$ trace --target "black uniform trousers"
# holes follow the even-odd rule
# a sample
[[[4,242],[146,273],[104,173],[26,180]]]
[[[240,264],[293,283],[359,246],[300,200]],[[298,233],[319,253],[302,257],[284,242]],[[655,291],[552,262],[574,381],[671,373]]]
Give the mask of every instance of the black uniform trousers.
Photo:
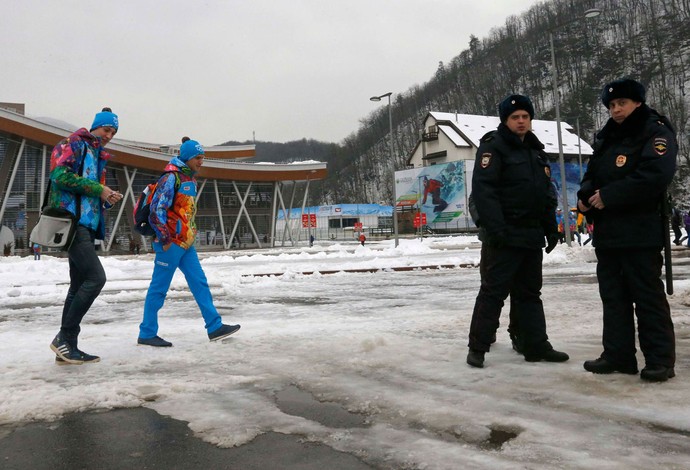
[[[513,315],[517,322],[518,329],[525,354],[537,354],[551,349],[546,332],[545,316],[541,298],[543,253],[541,248],[534,249],[510,247],[495,247],[483,242],[481,250],[482,279],[480,289],[475,304],[470,329],[469,348],[479,351],[488,352],[492,341],[498,327],[501,310],[508,295],[511,294]]]
[[[514,299],[514,295],[510,295],[509,323],[508,328],[508,332],[512,340],[520,345],[522,344],[520,339],[519,332],[518,324],[515,312]],[[480,262],[480,278],[483,279],[485,275],[486,267],[484,262]]]
[[[596,248],[595,252],[598,260],[597,273],[600,294],[603,305],[603,344],[604,350],[602,357],[611,363],[624,367],[636,367],[635,328],[635,316],[637,316],[639,343],[648,366],[675,367],[675,341],[674,330],[669,307],[661,278],[662,256],[659,248],[644,248],[606,249]]]

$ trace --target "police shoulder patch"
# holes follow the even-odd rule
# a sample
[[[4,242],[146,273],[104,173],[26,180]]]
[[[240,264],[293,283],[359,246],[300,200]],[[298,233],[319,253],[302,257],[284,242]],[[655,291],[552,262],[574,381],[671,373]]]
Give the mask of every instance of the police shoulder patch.
[[[491,153],[483,153],[481,157],[480,162],[481,168],[485,168],[489,167],[490,163],[491,163],[492,155]]]
[[[659,156],[663,156],[666,152],[668,146],[667,139],[663,137],[658,137],[656,138],[655,138],[653,143],[653,147],[655,151]]]

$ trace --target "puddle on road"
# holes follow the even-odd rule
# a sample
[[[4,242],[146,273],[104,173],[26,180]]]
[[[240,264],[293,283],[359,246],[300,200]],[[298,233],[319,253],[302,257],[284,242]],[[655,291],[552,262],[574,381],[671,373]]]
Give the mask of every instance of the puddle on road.
[[[366,421],[366,416],[349,412],[340,405],[336,403],[328,402],[321,402],[315,399],[311,393],[304,391],[293,385],[291,385],[280,391],[275,394],[276,403],[281,411],[291,415],[300,416],[319,423],[325,426],[336,428],[366,427],[368,425]]]
[[[485,442],[483,447],[496,450],[500,450],[503,444],[515,438],[520,434],[521,430],[516,428],[503,427],[499,426],[491,426],[489,438]]]
[[[291,385],[275,393],[276,403],[280,410],[288,414],[302,417],[319,423],[325,426],[336,428],[367,427],[369,424],[366,416],[348,411],[339,404],[331,402],[319,402],[312,394],[293,385]],[[492,450],[500,450],[504,444],[516,438],[522,433],[523,429],[518,426],[493,424],[488,427],[489,435],[486,439],[480,442],[469,442],[462,436],[456,433],[451,433],[453,437],[459,441],[477,445],[481,448]],[[417,429],[425,429],[421,425]]]
[[[440,436],[447,440],[453,440],[465,444],[472,445],[484,450],[498,451],[502,450],[503,445],[519,436],[525,430],[518,426],[498,424],[493,423],[486,428],[489,432],[487,437],[477,438],[475,433],[466,436],[463,432],[456,429],[447,431],[440,433]]]

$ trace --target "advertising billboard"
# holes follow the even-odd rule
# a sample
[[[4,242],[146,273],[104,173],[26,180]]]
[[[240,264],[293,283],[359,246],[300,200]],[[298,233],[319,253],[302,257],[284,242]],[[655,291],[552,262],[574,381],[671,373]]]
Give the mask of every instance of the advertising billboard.
[[[467,199],[468,195],[465,176],[465,160],[395,172],[396,209],[401,210],[412,210],[420,212],[426,215],[427,224],[432,225],[442,223],[455,223],[462,217],[464,223],[468,213],[467,208]]]

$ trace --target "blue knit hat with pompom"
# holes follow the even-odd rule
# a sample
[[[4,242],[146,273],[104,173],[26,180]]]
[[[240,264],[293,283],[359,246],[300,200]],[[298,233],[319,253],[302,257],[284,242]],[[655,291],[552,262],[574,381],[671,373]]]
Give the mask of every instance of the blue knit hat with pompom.
[[[189,160],[199,155],[203,155],[204,151],[203,147],[198,141],[192,140],[188,137],[182,137],[182,144],[180,147],[180,152],[179,156],[180,160],[185,163]]]
[[[119,125],[118,116],[112,112],[111,108],[104,107],[101,112],[97,113],[91,126],[90,131],[92,131],[100,127],[113,127],[117,132]]]

